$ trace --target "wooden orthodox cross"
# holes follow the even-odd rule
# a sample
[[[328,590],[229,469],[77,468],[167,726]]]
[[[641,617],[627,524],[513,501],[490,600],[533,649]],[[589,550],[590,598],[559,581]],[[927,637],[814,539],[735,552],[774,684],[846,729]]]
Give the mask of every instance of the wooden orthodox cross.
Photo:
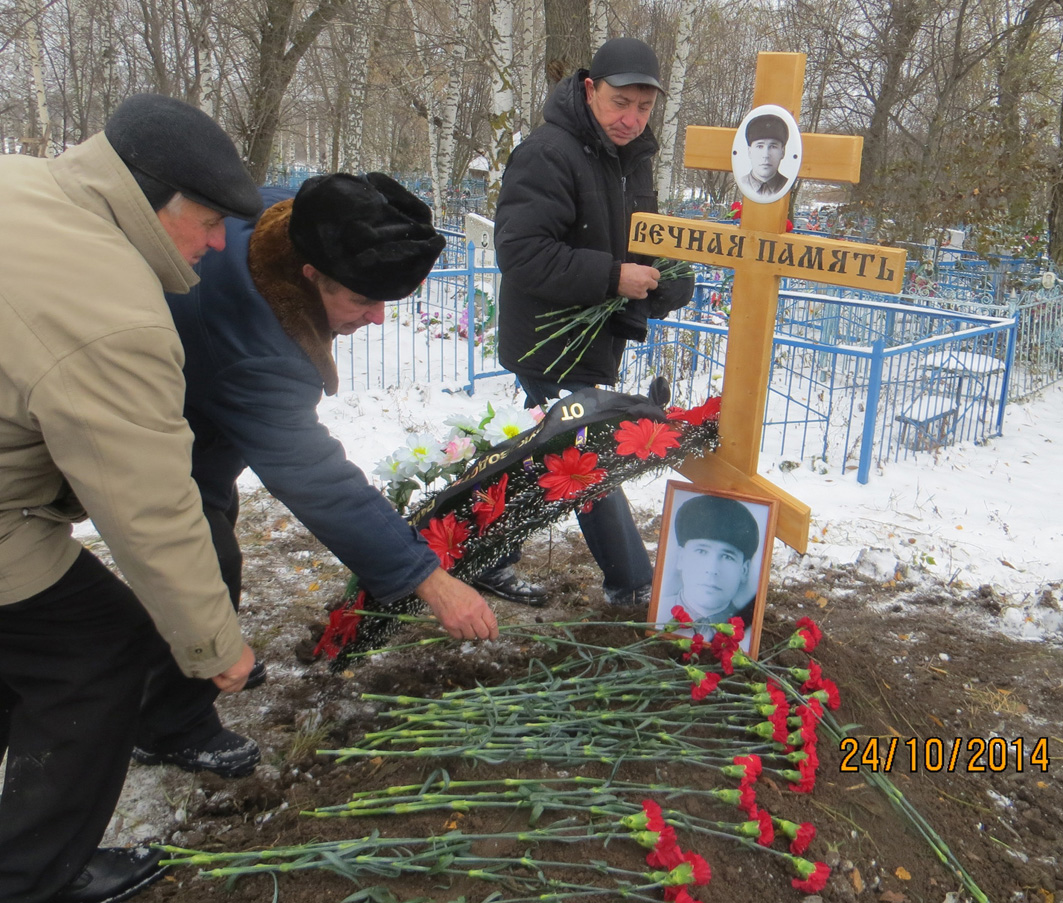
[[[698,220],[643,213],[632,217],[629,250],[639,253],[735,269],[719,427],[721,442],[715,454],[688,458],[678,470],[695,484],[780,500],[777,536],[802,554],[807,549],[810,507],[756,473],[766,405],[780,275],[826,283],[896,293],[902,288],[905,260],[904,250],[785,233],[789,190],[771,203],[744,202],[740,225],[700,224]],[[859,181],[862,137],[801,134],[802,152],[798,178],[855,183]],[[753,96],[754,108],[768,104],[783,108],[799,121],[806,55],[786,53],[760,53]],[[736,129],[692,126],[686,132],[685,165],[689,168],[731,171]]]

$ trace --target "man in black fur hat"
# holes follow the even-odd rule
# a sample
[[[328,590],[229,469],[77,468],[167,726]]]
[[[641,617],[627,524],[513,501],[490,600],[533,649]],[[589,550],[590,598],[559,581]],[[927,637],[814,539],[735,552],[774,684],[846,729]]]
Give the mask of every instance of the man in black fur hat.
[[[227,134],[202,111],[171,98],[139,94],[120,105],[101,132],[52,160],[13,155],[0,158],[0,474],[0,755],[8,754],[0,810],[0,899],[7,903],[94,903],[127,898],[159,876],[162,853],[145,848],[98,848],[124,784],[149,665],[162,659],[215,691],[239,692],[254,662],[221,578],[196,484],[190,477],[191,434],[181,414],[183,402],[182,351],[162,291],[185,292],[198,280],[191,265],[224,245],[224,216],[255,217],[262,206],[257,190]],[[258,758],[256,745],[219,727],[199,744],[216,769]],[[91,516],[128,585],[73,538],[71,523]]]
[[[227,219],[225,252],[206,258],[198,268],[203,281],[190,294],[167,296],[185,350],[186,416],[194,432],[193,475],[200,487],[225,580],[235,603],[240,594],[242,558],[234,530],[238,511],[237,477],[247,466],[359,579],[376,600],[386,603],[416,592],[453,637],[471,639],[497,637],[497,620],[479,593],[442,570],[436,554],[370,483],[316,416],[321,395],[338,392],[338,374],[332,354],[333,337],[384,321],[384,302],[404,298],[422,283],[446,243],[432,226],[430,208],[382,172],[362,175],[336,174],[310,178],[297,193],[279,187],[260,190],[267,208],[257,222]]]

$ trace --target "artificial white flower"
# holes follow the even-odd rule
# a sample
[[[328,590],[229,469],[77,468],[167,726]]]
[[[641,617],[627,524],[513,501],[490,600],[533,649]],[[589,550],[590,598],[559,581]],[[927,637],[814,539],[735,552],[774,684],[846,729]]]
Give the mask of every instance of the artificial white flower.
[[[425,473],[435,464],[440,463],[441,457],[438,440],[426,433],[408,435],[405,447],[399,447],[394,454],[399,461],[401,466],[405,468],[409,474]]]
[[[514,437],[534,426],[536,421],[530,411],[524,408],[510,407],[505,407],[496,410],[494,415],[484,428],[484,437],[493,445]]]
[[[373,474],[378,476],[390,484],[398,483],[408,478],[408,476],[404,471],[402,463],[395,455],[391,455],[378,463],[374,469]]]

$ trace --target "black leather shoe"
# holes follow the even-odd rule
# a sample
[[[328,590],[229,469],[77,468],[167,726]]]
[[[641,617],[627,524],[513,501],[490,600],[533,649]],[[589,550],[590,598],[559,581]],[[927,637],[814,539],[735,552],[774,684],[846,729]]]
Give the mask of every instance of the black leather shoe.
[[[519,577],[510,565],[499,569],[485,571],[471,581],[474,586],[506,600],[535,607],[545,606],[548,597],[545,588],[540,585],[530,583]]]
[[[222,730],[198,746],[170,752],[155,752],[135,746],[131,755],[136,762],[146,765],[171,764],[189,772],[208,771],[225,778],[243,777],[253,772],[262,757],[256,742],[226,729]]]
[[[248,690],[253,689],[265,683],[267,676],[266,664],[257,659],[250,672],[242,690]]]
[[[634,590],[623,591],[606,588],[604,594],[608,605],[617,607],[648,608],[652,593],[652,584],[647,584]]]
[[[51,899],[48,903],[115,903],[129,899],[162,877],[166,869],[158,864],[165,856],[165,852],[138,845],[130,849],[116,848],[99,848],[78,876]]]

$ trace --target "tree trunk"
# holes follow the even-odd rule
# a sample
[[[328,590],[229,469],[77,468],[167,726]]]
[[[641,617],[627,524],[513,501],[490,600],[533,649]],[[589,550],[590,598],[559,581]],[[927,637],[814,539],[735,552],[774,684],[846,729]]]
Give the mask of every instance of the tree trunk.
[[[856,193],[862,197],[873,195],[880,186],[889,156],[889,128],[896,106],[903,97],[902,75],[915,38],[922,26],[925,14],[923,0],[895,0],[890,9],[890,16],[882,32],[886,42],[881,55],[884,72],[874,104],[871,120],[864,140],[861,167],[861,181]]]
[[[1052,172],[1048,218],[1048,235],[1047,254],[1057,268],[1063,271],[1063,101],[1061,101],[1057,123],[1056,159]]]
[[[49,157],[55,156],[51,144],[51,123],[43,76],[42,52],[38,36],[38,18],[40,11],[34,0],[24,0],[23,7],[25,14],[24,34],[26,55],[30,77],[30,88],[35,101],[36,121],[28,124],[27,136],[22,139],[23,152],[32,156]]]
[[[678,141],[678,129],[684,88],[687,75],[690,48],[692,43],[694,20],[700,5],[699,0],[683,0],[678,11],[678,28],[676,36],[676,49],[667,86],[668,91],[659,139],[661,149],[658,157],[657,190],[659,203],[667,204],[672,198],[674,177],[674,162]]]
[[[548,83],[551,87],[577,70],[589,66],[592,53],[590,46],[590,0],[544,0],[546,28],[546,43],[545,70]]]
[[[492,57],[493,63],[492,82],[491,138],[488,155],[487,217],[493,217],[501,182],[503,168],[513,147],[515,111],[515,100],[512,82],[514,0],[492,0]]]
[[[349,4],[350,0],[323,0],[297,27],[294,22],[297,0],[267,0],[259,22],[258,65],[249,93],[251,113],[248,129],[246,152],[248,167],[253,178],[260,183],[264,181],[271,161],[273,143],[280,123],[281,105],[299,62],[324,28]]]

